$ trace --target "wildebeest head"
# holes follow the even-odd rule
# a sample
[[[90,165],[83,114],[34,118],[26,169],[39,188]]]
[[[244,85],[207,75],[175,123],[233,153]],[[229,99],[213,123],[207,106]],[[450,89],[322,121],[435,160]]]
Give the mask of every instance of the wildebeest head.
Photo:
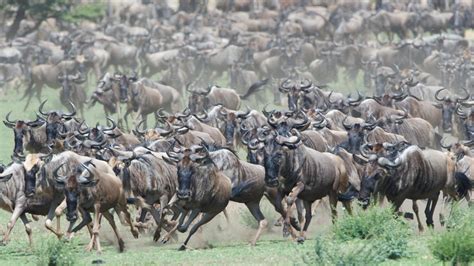
[[[45,112],[43,108],[47,100],[44,100],[39,107],[39,112],[44,118],[46,122],[46,128],[47,144],[49,144],[53,141],[57,139],[65,130],[64,123],[64,119],[70,119],[76,115],[76,109],[73,103],[69,102],[73,111],[69,113],[62,113],[64,112],[54,110]]]
[[[194,145],[189,148],[180,148],[177,152],[174,145],[173,145],[169,151],[167,151],[168,158],[172,160],[177,163],[178,186],[177,197],[181,200],[190,200],[195,192],[195,190],[201,188],[196,188],[192,185],[196,183],[193,179],[196,178],[207,178],[200,174],[200,167],[206,167],[211,171],[213,167],[207,167],[209,165],[213,163],[209,156],[209,153],[205,147],[198,145]],[[209,172],[208,174],[213,174]]]
[[[285,152],[289,149],[296,149],[301,142],[301,137],[298,131],[293,129],[292,132],[293,136],[290,137],[286,136],[278,135],[276,131],[268,130],[263,131],[258,134],[258,140],[264,143],[265,147],[263,148],[264,154],[264,163],[263,163],[265,170],[265,183],[268,185],[266,186],[275,187],[279,185],[279,178],[281,169],[284,164],[285,156]]]
[[[40,117],[36,117],[38,118],[34,121],[16,120],[10,120],[10,116],[11,112],[10,111],[7,115],[5,120],[3,121],[6,126],[14,130],[14,154],[22,154],[23,152],[24,145],[31,140],[35,141],[33,136],[34,132],[31,132],[45,124],[45,120]]]
[[[259,141],[257,138],[258,133],[259,133],[268,129],[267,127],[262,127],[264,128],[260,128],[246,129],[246,130],[242,135],[241,140],[243,144],[247,146],[247,161],[250,163],[254,164],[263,165],[263,157],[264,157],[263,153],[264,143]]]
[[[27,197],[31,197],[35,194],[36,190],[37,180],[40,178],[45,178],[44,173],[44,166],[51,161],[53,155],[50,153],[48,154],[28,154],[24,160],[23,164],[25,183],[25,194]],[[37,175],[40,174],[40,176]]]
[[[231,146],[235,145],[234,144],[234,140],[237,133],[238,134],[239,133],[238,128],[241,123],[242,120],[246,118],[250,114],[251,110],[247,110],[247,112],[239,111],[231,111],[224,108],[221,108],[219,111],[220,115],[223,117],[224,121],[224,136],[226,140],[226,145]]]
[[[371,195],[375,192],[376,185],[378,181],[382,178],[391,174],[397,167],[401,165],[401,162],[399,158],[395,158],[391,153],[389,157],[383,157],[389,155],[384,155],[385,152],[383,151],[377,153],[368,153],[366,148],[369,144],[364,144],[359,151],[361,156],[353,154],[354,161],[359,164],[364,166],[360,189],[359,194],[359,200],[365,209],[370,203],[370,199]]]
[[[205,90],[190,89],[191,83],[190,83],[186,85],[186,90],[191,93],[190,94],[189,101],[188,99],[189,108],[192,113],[198,113],[202,112],[206,110],[210,107],[210,102],[209,97],[208,97],[214,87],[213,85],[209,85]]]
[[[360,148],[363,143],[365,138],[366,138],[367,134],[365,131],[366,129],[369,130],[373,129],[375,127],[375,123],[367,123],[359,124],[361,123],[356,123],[352,125],[345,122],[347,118],[347,115],[342,122],[344,127],[347,131],[348,138],[347,147],[347,151],[354,154],[354,153],[358,153]]]
[[[469,99],[469,93],[464,89],[466,96],[464,97],[459,97],[455,99],[451,99],[449,96],[445,96],[442,98],[439,97],[440,94],[444,89],[445,88],[438,90],[435,95],[436,100],[440,102],[432,104],[438,108],[442,110],[442,122],[443,130],[446,132],[452,132],[453,128],[453,124],[454,114],[459,103],[468,99]]]
[[[305,94],[312,85],[312,83],[308,80],[301,81],[299,82],[295,82],[289,79],[287,79],[280,85],[279,90],[282,93],[287,95],[288,99],[288,106],[289,110],[294,111],[298,109],[298,107],[300,96],[301,93]]]
[[[94,178],[94,174],[90,167],[95,167],[91,160],[87,162],[79,164],[70,174],[63,176],[59,176],[59,171],[63,168],[64,164],[59,165],[53,172],[53,174],[57,186],[64,189],[64,193],[66,198],[67,208],[66,217],[69,222],[73,222],[77,220],[77,208],[80,198],[82,190],[96,185],[98,181]]]

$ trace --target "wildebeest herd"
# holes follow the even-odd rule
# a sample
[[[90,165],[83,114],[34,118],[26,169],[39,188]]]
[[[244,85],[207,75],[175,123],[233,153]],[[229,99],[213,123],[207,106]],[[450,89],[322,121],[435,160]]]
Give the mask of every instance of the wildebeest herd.
[[[164,0],[109,7],[101,22],[77,25],[53,20],[46,21],[32,33],[3,42],[0,52],[2,89],[6,94],[23,85],[27,108],[36,95],[39,105],[35,120],[24,120],[16,111],[5,113],[4,125],[13,131],[14,148],[9,165],[0,165],[0,207],[12,214],[3,239],[6,244],[18,217],[23,222],[31,244],[32,231],[28,214],[46,216],[45,227],[59,237],[63,236],[59,222],[64,212],[68,223],[67,238],[87,225],[91,236],[87,250],[100,249],[99,232],[102,216],[112,226],[122,252],[125,245],[113,218],[116,214],[136,238],[150,223],[154,230],[153,239],[165,243],[177,232],[190,232],[180,249],[185,249],[190,237],[202,226],[226,209],[229,201],[243,203],[258,222],[258,229],[251,241],[254,246],[268,224],[259,204],[264,195],[279,214],[284,236],[303,242],[313,215],[314,202],[328,197],[333,219],[337,219],[336,205],[339,201],[350,214],[353,201],[368,206],[372,198],[382,201],[386,198],[398,210],[405,200],[411,200],[419,229],[424,230],[418,211],[417,200],[426,200],[426,225],[434,227],[433,214],[438,201],[469,199],[474,179],[474,118],[472,41],[465,37],[473,25],[472,3],[445,1],[376,1],[375,7],[368,1],[224,1],[218,1],[215,9],[206,7],[207,1],[181,1],[179,10],[171,9]],[[107,125],[93,125],[84,120],[84,109],[96,104],[103,105]],[[49,102],[41,95],[44,85],[53,89],[60,88],[59,99],[67,111],[48,110]],[[330,89],[332,82],[344,82],[350,96]],[[353,87],[358,77],[362,77],[366,89]],[[216,80],[228,79],[228,87],[215,86]],[[91,93],[86,88],[91,80],[98,81]],[[130,207],[138,208],[138,218],[131,217]],[[246,151],[246,158],[239,158],[237,151]],[[26,20],[18,35],[30,26]]]

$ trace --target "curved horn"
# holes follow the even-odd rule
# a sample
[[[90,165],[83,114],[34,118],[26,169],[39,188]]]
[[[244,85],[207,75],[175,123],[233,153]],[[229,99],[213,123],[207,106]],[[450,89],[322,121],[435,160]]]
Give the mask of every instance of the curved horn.
[[[348,116],[346,115],[342,122],[343,125],[346,130],[348,131],[352,129],[353,125],[349,124],[346,124],[345,122],[348,118]]]
[[[47,101],[48,100],[45,100],[40,104],[39,109],[40,114],[44,116],[48,116],[49,114],[49,112],[44,113],[42,109],[43,109],[44,106]]]
[[[392,161],[384,157],[382,157],[378,159],[377,162],[380,166],[385,167],[395,168],[401,165],[402,161],[398,158],[394,160],[396,161]]]
[[[331,97],[334,91],[331,91],[328,96],[327,99],[327,101],[331,104],[335,104],[338,102],[336,101],[332,102],[331,99]]]
[[[439,98],[439,93],[444,90],[446,89],[444,88],[440,88],[442,89],[437,90],[435,94],[435,99],[439,101],[445,101],[447,98],[447,96],[443,97],[444,98]]]
[[[55,178],[56,182],[61,183],[65,182],[63,181],[68,177],[64,176],[59,176],[58,173],[61,168],[66,164],[64,163],[60,164],[54,171],[53,169],[53,177]]]
[[[76,108],[74,104],[70,101],[69,102],[69,103],[73,110],[71,113],[66,113],[61,115],[61,117],[72,117],[76,115]]]
[[[4,123],[7,126],[11,128],[15,126],[17,121],[11,121],[10,119],[10,115],[12,111],[10,111],[6,116]]]
[[[464,88],[461,89],[465,92],[466,96],[464,97],[458,97],[456,100],[456,102],[459,102],[457,103],[468,100],[470,97],[470,95],[468,91]]]
[[[447,139],[445,138],[444,138],[440,140],[440,144],[442,148],[449,150],[450,149],[452,145],[447,145],[443,144],[446,142],[443,142]]]
[[[105,118],[111,123],[111,127],[110,128],[106,128],[102,129],[103,132],[108,131],[112,131],[117,128],[117,126],[114,120],[109,117]]]
[[[144,119],[142,120],[136,125],[135,130],[136,133],[141,136],[145,135],[145,130],[140,130],[141,125],[146,121]]]

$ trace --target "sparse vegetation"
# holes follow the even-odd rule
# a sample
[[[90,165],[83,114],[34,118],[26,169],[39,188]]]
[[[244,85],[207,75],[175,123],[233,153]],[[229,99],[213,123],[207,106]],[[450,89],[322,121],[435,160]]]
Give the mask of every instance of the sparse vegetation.
[[[429,247],[434,257],[443,262],[451,262],[453,265],[458,264],[467,264],[474,261],[474,208],[462,208],[457,204],[453,204],[450,215],[447,220],[447,230],[440,233],[435,233]]]
[[[74,265],[76,261],[77,254],[74,249],[74,242],[64,242],[50,236],[50,237],[41,242],[40,246],[36,252],[37,259],[36,264],[40,266],[67,266]]]

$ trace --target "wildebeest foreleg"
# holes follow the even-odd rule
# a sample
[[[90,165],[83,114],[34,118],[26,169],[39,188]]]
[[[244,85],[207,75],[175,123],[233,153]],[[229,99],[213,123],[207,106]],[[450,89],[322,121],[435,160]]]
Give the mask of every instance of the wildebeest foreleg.
[[[288,236],[288,232],[292,235],[293,239],[297,237],[296,236],[293,231],[290,225],[290,219],[291,213],[289,210],[293,205],[295,202],[300,192],[301,193],[304,189],[304,185],[302,182],[298,182],[286,198],[286,200],[288,208],[286,215],[285,220],[283,231],[284,236]]]
[[[163,208],[168,205],[168,196],[166,195],[162,195],[164,196],[160,197],[160,209],[158,210],[154,208],[152,208],[151,213],[155,220],[157,225],[156,231],[155,231],[153,240],[156,241],[157,241],[160,239],[160,235],[162,227],[163,222]]]
[[[193,234],[203,225],[207,223],[213,219],[218,213],[204,213],[201,217],[201,218],[191,229],[188,236],[184,242],[180,247],[178,250],[185,250],[188,242]]]
[[[337,192],[333,191],[332,190],[329,194],[329,200],[330,204],[331,212],[332,223],[334,224],[337,218],[337,205],[338,201]]]
[[[107,211],[103,213],[104,218],[108,221],[114,232],[118,241],[119,249],[120,253],[124,251],[124,242],[118,231],[117,227],[115,223],[113,215],[109,212]]]
[[[255,202],[250,202],[245,204],[253,216],[257,221],[259,225],[255,236],[253,240],[250,242],[252,246],[255,246],[264,228],[266,228],[268,224],[261,210],[259,205],[259,201]]]
[[[66,202],[64,199],[58,207],[58,202],[53,202],[50,207],[46,218],[45,225],[46,228],[53,233],[59,238],[60,238],[64,235],[60,231],[60,216],[65,208],[66,208]],[[52,224],[52,220],[56,215],[57,220],[56,231],[53,227]]]
[[[181,210],[183,211],[180,211],[180,215],[179,220],[171,230],[162,238],[161,243],[165,244],[166,243],[168,242],[171,237],[172,234],[177,230],[178,226],[179,226],[183,223],[185,218],[186,218],[187,214],[190,211],[185,210]]]
[[[75,227],[72,230],[68,229],[68,232],[70,232],[74,233],[80,230],[85,226],[92,222],[92,217],[91,217],[89,212],[86,211],[81,208],[79,208],[80,211],[82,215],[82,221]]]
[[[11,232],[18,218],[23,214],[24,210],[24,204],[18,204],[15,208],[10,219],[10,220],[7,225],[7,230],[3,238],[2,243],[3,244],[5,244],[9,242]]]
[[[283,198],[282,197],[281,193],[276,189],[271,189],[267,188],[265,194],[265,195],[269,201],[274,207],[275,211],[279,213],[281,217],[285,218],[287,212],[284,207],[282,203]],[[294,217],[290,217],[290,223],[292,227],[296,230],[300,231],[300,226],[297,221]]]
[[[29,224],[30,222],[27,218],[25,213],[24,213],[20,215],[20,219],[21,219],[24,225],[26,233],[27,233],[28,238],[30,247],[32,246],[32,230]]]
[[[186,223],[183,226],[180,222],[180,225],[178,227],[178,231],[182,233],[186,232],[188,229],[190,225],[196,218],[201,212],[199,209],[193,209],[190,214]]]
[[[436,195],[429,199],[426,206],[425,210],[425,214],[427,219],[426,222],[428,227],[434,227],[433,217],[435,208],[438,200],[439,195],[439,191]]]
[[[298,243],[303,243],[305,239],[305,235],[312,219],[312,208],[311,210],[312,203],[307,201],[303,201],[303,203],[305,210],[305,221],[304,226],[300,232],[300,237],[297,239]]]
[[[417,219],[418,227],[418,228],[421,233],[424,229],[419,216],[419,210],[416,200],[412,200],[412,208],[415,214]]]
[[[102,214],[100,211],[100,204],[95,204],[94,206],[95,218],[94,216],[93,234],[89,243],[86,247],[85,250],[89,252],[93,249],[94,245],[96,245],[97,252],[101,254],[101,250],[100,243],[98,237],[99,236],[100,224],[102,216]]]

